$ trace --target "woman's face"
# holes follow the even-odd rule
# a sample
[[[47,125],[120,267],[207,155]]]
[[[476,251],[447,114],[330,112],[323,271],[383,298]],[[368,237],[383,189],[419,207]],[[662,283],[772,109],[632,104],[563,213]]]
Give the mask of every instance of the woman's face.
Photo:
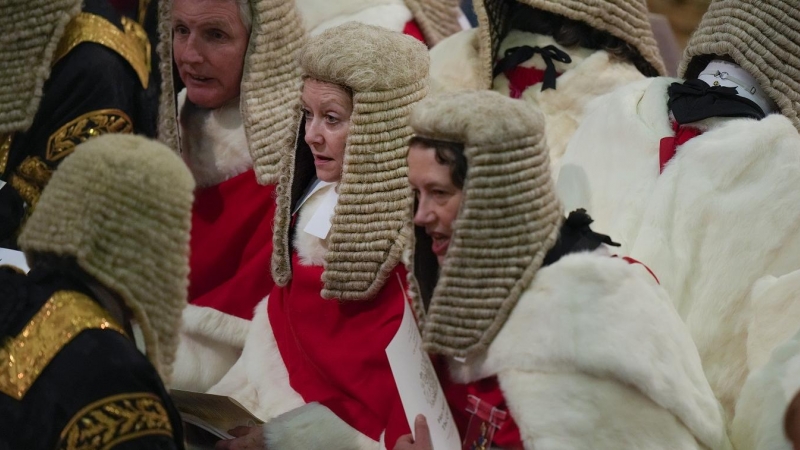
[[[309,78],[305,80],[301,99],[305,123],[305,141],[311,149],[314,159],[317,178],[327,182],[337,182],[341,179],[345,147],[350,124],[350,118],[353,107],[351,96],[345,89],[337,85]]]
[[[414,145],[409,148],[408,160],[409,172],[409,181],[417,199],[418,207],[413,220],[416,225],[424,228],[426,232],[433,240],[432,250],[441,265],[448,248],[453,231],[453,225],[458,214],[464,192],[453,184],[449,165],[440,163],[435,158],[435,149],[421,145]]]

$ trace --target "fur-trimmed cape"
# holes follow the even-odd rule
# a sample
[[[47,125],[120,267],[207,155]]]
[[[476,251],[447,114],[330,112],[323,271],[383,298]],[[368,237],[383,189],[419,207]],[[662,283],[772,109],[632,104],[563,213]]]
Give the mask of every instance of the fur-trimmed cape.
[[[660,279],[690,331],[697,346],[711,387],[731,418],[741,388],[758,353],[769,353],[779,334],[784,338],[800,328],[800,319],[787,313],[798,297],[783,300],[768,294],[766,281],[782,279],[800,268],[800,136],[790,120],[776,113],[761,120],[714,118],[695,124],[704,133],[682,144],[659,176],[659,145],[662,138],[674,136],[667,114],[667,88],[675,79],[658,78],[639,82],[596,100],[570,143],[563,159],[557,189],[567,208],[585,207],[595,220],[596,226],[622,243],[622,251],[649,266]]]
[[[456,381],[469,382],[496,375],[526,446],[537,450],[596,449],[699,449],[722,450],[731,448],[726,434],[724,416],[705,378],[696,349],[686,328],[664,292],[649,275],[621,259],[584,253],[566,256],[553,265],[541,269],[532,284],[523,294],[505,325],[483,356],[461,363],[451,360],[451,371]]]

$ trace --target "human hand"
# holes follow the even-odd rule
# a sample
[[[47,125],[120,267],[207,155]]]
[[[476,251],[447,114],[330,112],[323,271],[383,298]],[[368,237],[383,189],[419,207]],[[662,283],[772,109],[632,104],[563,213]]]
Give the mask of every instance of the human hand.
[[[244,426],[240,426],[228,431],[235,439],[223,440],[219,441],[215,446],[215,450],[267,450],[264,432],[261,426],[248,427]]]
[[[417,415],[414,424],[415,431],[414,433],[417,437],[416,442],[411,434],[404,435],[399,438],[393,450],[433,450],[433,446],[431,440],[429,428],[426,420],[423,415]]]

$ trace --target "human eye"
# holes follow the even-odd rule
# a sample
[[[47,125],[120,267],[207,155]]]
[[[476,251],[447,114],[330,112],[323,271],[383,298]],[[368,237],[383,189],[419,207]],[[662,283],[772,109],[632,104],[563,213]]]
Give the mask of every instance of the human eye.
[[[302,109],[301,107],[301,112],[304,118],[307,119],[312,119],[313,117],[312,113],[311,112],[308,108],[303,107]]]
[[[431,194],[434,199],[439,203],[444,203],[448,201],[452,197],[452,193],[446,190],[437,188],[431,190]]]
[[[183,25],[179,24],[175,26],[173,30],[174,34],[179,35],[187,35],[189,32],[188,28]]]
[[[339,118],[331,114],[326,114],[325,119],[328,124],[336,124],[340,122]]]
[[[228,35],[224,32],[218,29],[212,29],[207,32],[209,38],[216,41],[221,41],[226,39]]]

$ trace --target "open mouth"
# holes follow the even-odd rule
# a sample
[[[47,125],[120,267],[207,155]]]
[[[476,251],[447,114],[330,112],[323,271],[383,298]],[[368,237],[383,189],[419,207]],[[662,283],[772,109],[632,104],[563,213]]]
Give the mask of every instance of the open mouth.
[[[190,75],[190,79],[194,81],[199,83],[203,83],[207,82],[211,80],[211,78],[207,77],[198,76],[194,75]]]
[[[450,240],[450,236],[442,233],[428,233],[432,240],[432,250],[434,254],[441,256],[445,254],[449,245]]]
[[[315,164],[324,164],[333,161],[333,158],[318,154],[313,154],[314,158]]]

